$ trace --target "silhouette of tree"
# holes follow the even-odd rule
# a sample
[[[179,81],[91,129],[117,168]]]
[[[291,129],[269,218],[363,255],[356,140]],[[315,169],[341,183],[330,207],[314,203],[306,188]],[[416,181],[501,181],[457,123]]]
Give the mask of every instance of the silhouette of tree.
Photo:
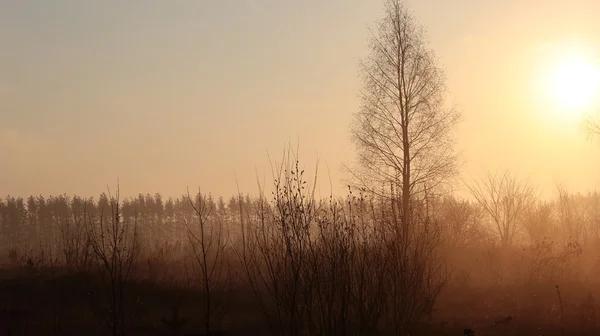
[[[227,212],[227,208],[225,204],[224,200],[222,196],[220,196],[217,202],[217,212],[219,216],[220,216],[223,220]]]
[[[107,194],[106,193],[102,193],[99,198],[97,207],[100,214],[101,213],[107,213],[108,209],[110,209],[110,202]]]
[[[40,228],[38,217],[38,204],[36,199],[34,196],[30,196],[27,200],[28,224],[29,228],[28,229],[28,235],[27,242],[30,243],[38,236]]]
[[[164,240],[165,229],[164,226],[164,204],[160,193],[155,193],[154,198],[154,202],[153,211],[155,218],[156,223],[155,224],[156,226],[154,234],[156,238],[160,237],[161,240]]]
[[[401,199],[401,213],[402,223],[405,227],[409,221],[411,199],[440,185],[456,173],[456,157],[452,149],[452,130],[460,119],[460,113],[456,110],[445,106],[445,88],[443,71],[437,66],[433,52],[428,48],[422,27],[417,24],[401,0],[387,0],[386,15],[380,24],[377,32],[372,34],[369,55],[361,64],[363,77],[362,106],[355,116],[351,134],[358,151],[359,168],[351,173],[359,180],[360,185],[374,192],[383,185],[392,186]]]
[[[533,204],[535,199],[534,191],[528,182],[519,182],[514,175],[507,171],[500,173],[493,174],[487,171],[485,177],[481,182],[475,181],[468,188],[473,196],[491,218],[495,230],[498,235],[503,246],[508,246],[512,244],[518,229],[522,217]]]
[[[483,216],[483,211],[477,204],[473,204],[465,200],[458,200],[453,197],[449,196],[443,198],[437,208],[436,214],[443,228],[446,240],[451,247],[456,248],[463,248],[479,241],[483,238],[484,234],[481,224],[481,220]]]
[[[553,208],[551,203],[538,201],[531,208],[531,209],[524,214],[523,226],[531,244],[541,244],[547,238],[553,236],[555,227],[555,219],[553,215]]]
[[[3,223],[4,238],[10,247],[15,249],[24,238],[21,231],[27,221],[27,211],[24,200],[21,197],[17,198],[9,196],[6,199],[5,215]]]
[[[587,220],[586,216],[585,201],[585,196],[578,194],[570,194],[563,185],[557,186],[558,196],[556,201],[557,219],[562,235],[563,239],[568,240],[572,239],[578,242],[583,242],[588,235],[586,224]]]
[[[104,289],[102,294],[109,309],[105,320],[113,336],[124,335],[125,331],[128,304],[131,300],[128,295],[127,283],[133,279],[134,268],[140,249],[140,243],[138,239],[137,223],[134,218],[133,222],[124,221],[121,215],[119,191],[118,185],[115,198],[104,193],[101,196],[99,202],[100,216],[94,222],[88,223],[87,234],[93,252],[96,272],[100,275]]]
[[[386,271],[387,303],[391,309],[387,312],[389,322],[399,335],[406,333],[413,322],[420,318],[428,306],[432,306],[446,280],[439,251],[441,244],[441,230],[431,214],[430,207],[435,194],[457,171],[457,158],[453,150],[453,131],[460,118],[460,112],[446,105],[446,92],[443,72],[436,64],[434,53],[428,48],[422,27],[414,19],[402,0],[387,0],[385,14],[376,32],[372,33],[370,43],[370,54],[362,61],[362,103],[359,111],[355,114],[351,132],[358,156],[358,168],[350,170],[360,187],[379,196],[384,216],[378,223],[387,231],[385,242],[390,263]]]
[[[164,208],[164,213],[165,237],[171,241],[174,237],[174,231],[173,233],[174,228],[175,212],[174,203],[172,198],[169,198],[166,202]]]
[[[241,207],[243,200],[241,197],[233,196],[231,196],[228,202],[227,208],[230,215],[234,215],[238,213],[242,210]]]
[[[225,307],[222,302],[216,300],[215,293],[226,292],[230,279],[227,256],[227,244],[221,221],[214,225],[209,225],[209,219],[215,208],[213,197],[204,195],[198,190],[197,196],[193,197],[188,193],[188,201],[195,214],[197,230],[192,228],[191,223],[186,222],[186,229],[195,264],[195,273],[202,289],[203,303],[203,326],[204,332],[207,336],[213,331],[222,318]]]

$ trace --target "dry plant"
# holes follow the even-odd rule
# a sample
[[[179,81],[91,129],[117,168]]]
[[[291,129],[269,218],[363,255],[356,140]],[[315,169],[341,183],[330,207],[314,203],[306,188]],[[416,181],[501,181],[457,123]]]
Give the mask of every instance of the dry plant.
[[[366,199],[362,192],[356,197],[350,188],[346,201],[335,201],[331,196],[328,206],[322,205],[317,213],[314,236],[310,243],[310,251],[308,262],[307,278],[311,279],[311,289],[310,321],[315,333],[322,334],[370,335],[376,332],[384,310],[387,261],[383,243],[382,230],[376,230],[373,204]]]
[[[288,162],[282,165],[274,181],[275,189],[273,193],[273,208],[268,205],[263,195],[258,202],[258,221],[242,222],[242,238],[240,256],[248,280],[260,304],[273,333],[284,335],[299,335],[305,332],[306,320],[310,308],[309,283],[310,279],[306,277],[306,268],[310,251],[311,227],[316,214],[315,202],[306,196],[306,181],[302,180],[303,173],[296,162],[295,168]],[[289,158],[284,156],[284,160]]]
[[[399,334],[407,332],[423,315],[431,312],[436,299],[447,278],[439,253],[440,233],[439,228],[428,214],[427,203],[413,204],[413,225],[407,230],[399,230],[400,215],[394,210],[398,203],[387,198],[368,199],[361,193],[355,197],[351,189],[346,200],[335,200],[331,196],[328,203],[316,201],[294,154],[287,152],[274,182],[273,202],[270,206],[263,196],[259,203],[257,221],[251,221],[248,215],[243,222],[241,243],[237,250],[248,281],[274,334],[287,335],[313,334],[322,335],[338,334],[353,335],[372,335],[388,321],[387,329]]]

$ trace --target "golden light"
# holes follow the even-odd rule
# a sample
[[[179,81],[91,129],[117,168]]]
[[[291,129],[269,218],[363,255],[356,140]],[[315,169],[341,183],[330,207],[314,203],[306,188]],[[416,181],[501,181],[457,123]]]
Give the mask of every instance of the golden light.
[[[581,55],[574,55],[557,66],[552,76],[550,86],[551,93],[557,103],[559,108],[565,112],[578,114],[583,110],[591,106],[598,97],[600,86],[600,70],[598,66]]]
[[[560,127],[580,125],[585,120],[587,115],[600,108],[600,58],[596,50],[584,44],[566,44],[556,45],[541,48],[536,63],[536,71],[534,75],[534,88],[537,93],[533,96],[535,100],[534,107],[539,113],[538,118]]]

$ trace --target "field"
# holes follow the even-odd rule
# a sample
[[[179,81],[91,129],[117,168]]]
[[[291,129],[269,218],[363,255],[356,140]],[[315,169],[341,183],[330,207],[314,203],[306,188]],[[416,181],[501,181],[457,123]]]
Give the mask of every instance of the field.
[[[479,204],[446,197],[414,205],[415,215],[409,233],[396,231],[395,201],[350,194],[346,199],[311,200],[295,177],[302,173],[284,175],[272,200],[239,195],[226,202],[200,193],[163,201],[159,194],[124,199],[104,194],[97,201],[76,197],[31,197],[27,200],[8,197],[0,203],[6,250],[0,280],[1,331],[11,335],[218,335],[464,335],[593,335],[597,333],[598,261],[595,214],[597,195],[564,195],[552,203],[535,203],[521,216],[513,243],[502,244]],[[418,211],[435,208],[425,216]]]

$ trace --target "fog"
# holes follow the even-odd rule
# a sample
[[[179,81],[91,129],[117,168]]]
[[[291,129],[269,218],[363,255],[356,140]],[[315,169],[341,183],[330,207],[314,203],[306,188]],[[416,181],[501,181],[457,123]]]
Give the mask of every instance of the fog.
[[[8,334],[189,335],[592,335],[599,333],[596,299],[600,282],[600,194],[598,190],[600,160],[600,24],[596,18],[600,4],[593,0],[533,2],[503,1],[302,1],[101,2],[64,1],[0,2],[0,235],[0,325]]]

